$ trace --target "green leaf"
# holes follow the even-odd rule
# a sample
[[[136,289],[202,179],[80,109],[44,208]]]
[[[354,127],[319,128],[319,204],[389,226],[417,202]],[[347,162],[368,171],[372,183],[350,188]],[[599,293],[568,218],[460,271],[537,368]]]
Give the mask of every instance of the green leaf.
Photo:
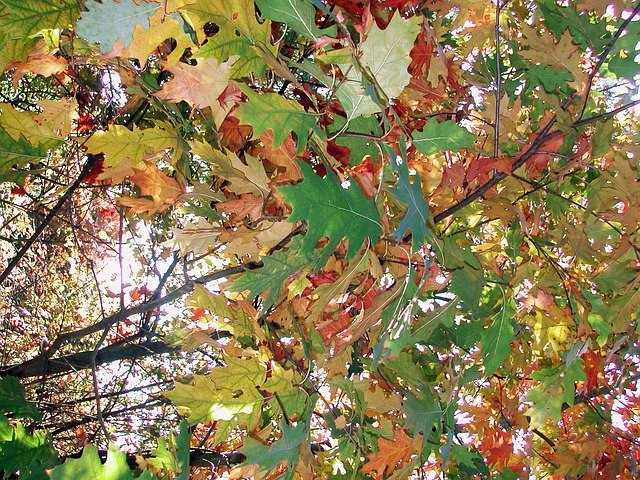
[[[526,67],[525,78],[529,79],[529,91],[541,84],[547,93],[563,92],[566,93],[569,91],[568,83],[573,80],[571,73],[566,70],[554,68],[543,64],[526,63]]]
[[[299,421],[295,427],[291,427],[284,420],[281,422],[282,438],[270,445],[266,445],[250,437],[245,438],[243,447],[240,450],[246,457],[245,465],[258,464],[262,471],[269,471],[273,469],[280,463],[286,461],[289,468],[296,464],[299,457],[300,444],[308,437],[305,422]]]
[[[283,288],[286,284],[289,277],[294,274],[303,271],[316,263],[320,258],[320,251],[315,249],[308,255],[301,253],[302,241],[301,237],[295,237],[286,250],[280,250],[262,259],[263,267],[247,271],[234,282],[232,287],[233,291],[249,290],[249,297],[254,297],[262,293],[267,292],[261,309],[266,310],[277,303]]]
[[[464,478],[473,478],[479,475],[482,478],[487,478],[490,474],[489,468],[486,465],[482,456],[472,447],[470,449],[464,445],[453,445],[451,448],[451,457],[457,462],[460,469],[467,477]]]
[[[274,93],[258,94],[248,87],[241,86],[243,93],[247,96],[249,101],[239,105],[237,115],[241,122],[253,126],[253,138],[260,137],[267,129],[274,132],[273,144],[275,148],[279,147],[285,140],[290,132],[295,133],[297,141],[297,152],[302,151],[306,146],[310,129],[317,130],[316,116],[306,113],[302,106],[296,102]]]
[[[33,146],[23,137],[19,138],[16,142],[4,129],[0,129],[0,174],[9,173],[14,165],[19,168],[32,163],[38,163],[47,156],[47,149],[40,145]],[[0,175],[0,181],[10,181],[10,179]]]
[[[345,189],[339,182],[335,174],[329,170],[324,178],[319,177],[308,164],[300,163],[304,178],[302,182],[296,185],[286,185],[278,188],[286,202],[294,207],[288,221],[305,221],[308,225],[308,229],[303,240],[300,252],[305,256],[310,257],[318,241],[324,237],[329,237],[329,242],[323,249],[321,258],[316,264],[316,268],[320,268],[337,247],[341,240],[346,237],[349,241],[346,260],[353,258],[368,237],[374,243],[381,233],[380,217],[375,204],[366,198],[354,181]]]
[[[469,266],[465,266],[464,268],[458,269],[453,272],[449,290],[460,298],[467,308],[473,308],[479,304],[483,288],[485,283],[485,279],[482,270],[473,268]]]
[[[433,219],[430,212],[429,207],[422,190],[420,176],[416,175],[412,182],[409,177],[408,164],[406,155],[403,155],[404,158],[398,157],[391,159],[390,164],[393,171],[397,173],[398,177],[398,182],[396,187],[388,190],[400,201],[407,205],[407,210],[397,229],[393,235],[396,240],[400,241],[407,231],[411,229],[412,235],[412,252],[417,252],[422,246],[426,239],[433,237],[427,226],[433,226]]]
[[[484,331],[481,339],[482,353],[484,357],[485,375],[490,376],[500,367],[511,352],[511,343],[515,337],[514,331],[511,320],[515,313],[515,308],[512,299],[508,299],[502,306],[500,312],[495,316],[492,324],[488,329]]]
[[[260,23],[256,20],[254,0],[236,0],[220,1],[201,0],[187,6],[186,10],[194,21],[195,27],[199,28],[208,22],[213,22],[219,27],[219,31],[211,37],[207,41],[198,51],[198,57],[208,58],[212,56],[222,62],[226,61],[235,54],[241,58],[234,63],[231,69],[231,77],[236,78],[247,77],[251,75],[264,76],[267,66],[260,54],[259,49],[263,49],[275,55],[278,50],[270,44],[271,28],[271,22],[267,21]]]
[[[31,0],[27,1],[21,0],[0,0],[0,31],[6,32],[10,31],[12,36],[25,40],[45,29],[67,28],[71,26],[78,16],[78,2],[74,0]]]
[[[418,150],[425,155],[429,155],[447,150],[457,152],[463,148],[472,146],[476,137],[464,128],[457,125],[454,121],[448,120],[439,123],[435,118],[431,118],[424,127],[422,132],[414,132],[412,136],[413,143]]]
[[[611,35],[608,31],[606,22],[592,22],[590,16],[585,13],[579,14],[574,5],[563,7],[558,6],[555,0],[539,0],[538,4],[543,13],[543,23],[558,37],[567,29],[569,30],[575,43],[581,46],[583,50],[590,48],[596,55],[600,54],[602,50],[608,42]]]
[[[25,400],[25,392],[23,387],[17,378],[13,377],[7,377],[0,380],[0,413],[10,413],[16,418],[30,418],[34,420],[39,420],[43,417],[37,409],[35,403]]]
[[[424,442],[431,436],[433,424],[439,424],[442,418],[442,411],[440,403],[437,396],[429,389],[428,389],[418,397],[410,393],[407,394],[407,399],[403,402],[402,409],[406,416],[405,427],[412,435],[424,434]]]
[[[102,464],[99,456],[97,447],[92,444],[88,444],[84,448],[81,458],[69,458],[61,465],[53,469],[50,474],[51,480],[68,480],[72,479],[93,480],[136,480],[132,473],[127,463],[126,455],[121,452],[112,444],[109,445],[106,463]],[[145,471],[137,480],[153,480],[152,474]]]
[[[565,403],[570,406],[574,406],[575,386],[575,381],[585,381],[586,377],[582,368],[583,361],[579,357],[572,364],[541,370],[533,374],[532,378],[541,383],[529,392],[527,400],[534,404],[524,413],[531,417],[530,424],[531,428],[542,428],[547,421],[557,423],[562,417],[562,408]]]
[[[287,25],[298,33],[316,43],[322,35],[333,37],[337,36],[337,29],[335,25],[325,29],[321,30],[315,25],[315,8],[305,0],[257,0],[256,3],[260,10],[261,17],[267,19],[273,20]]]
[[[623,259],[619,259],[611,264],[602,272],[593,278],[593,281],[602,292],[609,293],[614,293],[624,288],[632,281],[636,278],[637,274],[636,270],[628,266],[628,262],[623,261]]]
[[[454,324],[455,317],[458,311],[457,306],[459,302],[457,298],[452,300],[444,306],[434,311],[421,316],[420,320],[412,327],[412,340],[417,343],[422,342],[426,343],[438,326],[442,325],[450,329]]]
[[[11,439],[4,441],[0,441],[0,471],[4,470],[5,474],[29,468],[32,465],[41,463],[54,456],[55,454],[45,434],[38,431],[32,435],[28,434],[22,424],[18,423],[12,433]]]
[[[82,12],[82,18],[76,23],[76,33],[89,42],[99,44],[102,52],[107,53],[112,51],[117,40],[120,40],[122,47],[127,48],[132,40],[135,27],[139,25],[146,29],[150,28],[149,18],[160,8],[160,4],[142,2],[138,5],[132,0],[122,0],[117,3],[113,0],[105,0],[101,3],[95,0],[89,0],[87,4],[88,12]]]
[[[463,248],[458,243],[454,236],[445,236],[440,238],[434,238],[432,242],[433,244],[433,250],[436,255],[439,262],[445,269],[454,270],[468,266],[478,270],[482,268],[479,261],[471,251],[468,245]],[[460,238],[462,235],[455,235]]]

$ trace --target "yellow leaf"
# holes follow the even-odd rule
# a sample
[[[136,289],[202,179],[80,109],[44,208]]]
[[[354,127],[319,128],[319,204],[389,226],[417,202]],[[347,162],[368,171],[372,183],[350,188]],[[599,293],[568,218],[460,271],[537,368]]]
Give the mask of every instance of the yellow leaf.
[[[51,129],[60,137],[67,137],[75,127],[75,123],[78,118],[78,106],[77,101],[72,97],[67,99],[56,100],[44,99],[39,101],[38,105],[43,110],[34,117],[35,121],[39,124],[44,125]]]
[[[138,58],[143,66],[149,57],[158,47],[162,43],[167,39],[171,39],[175,40],[176,44],[173,50],[168,56],[166,62],[166,67],[170,68],[177,64],[185,49],[193,45],[191,39],[183,30],[179,22],[171,16],[167,16],[161,8],[149,19],[150,28],[146,29],[140,24],[136,25],[131,43],[120,56],[128,58]]]
[[[182,228],[172,228],[172,240],[167,241],[167,245],[175,249],[179,249],[182,257],[192,252],[196,255],[205,254],[214,247],[218,242],[217,238],[220,233],[226,230],[216,224],[207,223],[204,219],[200,218],[197,223],[191,222],[186,222]]]
[[[189,142],[192,152],[211,165],[214,174],[223,178],[231,184],[227,187],[236,194],[251,193],[258,196],[266,196],[270,193],[270,189],[269,185],[270,181],[265,172],[264,167],[259,159],[245,155],[246,165],[241,161],[236,154],[229,152],[225,154],[219,150],[214,149],[210,144],[198,141]]]
[[[148,146],[142,143],[143,134],[138,130],[132,131],[122,125],[111,125],[107,131],[96,131],[86,142],[87,152],[95,154],[104,153],[105,157],[104,163],[105,167],[114,167],[121,163],[126,163],[134,167],[143,165],[142,159],[145,153],[149,149]]]
[[[134,173],[129,170],[133,168],[141,170],[147,169],[143,160],[146,153],[160,151],[170,148],[175,148],[177,144],[175,133],[159,128],[141,130],[137,129],[131,130],[122,125],[111,125],[107,131],[96,131],[85,143],[88,153],[104,153],[105,157],[104,166],[110,169],[120,167],[115,171],[108,171],[101,175],[101,179],[110,178],[118,181],[126,176]],[[116,171],[121,175],[115,175]]]
[[[0,115],[0,125],[14,140],[19,141],[23,138],[34,146],[40,145],[49,148],[54,148],[62,142],[62,138],[58,137],[52,128],[47,125],[42,125],[36,121],[36,113],[30,112],[18,111],[8,104],[0,103],[0,107],[3,111]]]

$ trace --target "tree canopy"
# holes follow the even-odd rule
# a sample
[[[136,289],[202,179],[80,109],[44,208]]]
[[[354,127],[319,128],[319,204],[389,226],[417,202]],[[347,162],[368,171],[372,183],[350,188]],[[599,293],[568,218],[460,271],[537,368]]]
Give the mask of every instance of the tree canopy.
[[[640,477],[640,126],[640,3],[628,0],[0,0],[0,477],[25,479],[176,480],[215,478],[631,479]]]

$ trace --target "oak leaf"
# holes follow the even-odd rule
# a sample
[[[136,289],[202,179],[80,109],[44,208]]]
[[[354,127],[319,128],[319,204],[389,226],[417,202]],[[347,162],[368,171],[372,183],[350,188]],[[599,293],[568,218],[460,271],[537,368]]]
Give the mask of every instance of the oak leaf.
[[[197,65],[191,65],[181,62],[168,69],[173,74],[174,78],[165,83],[161,91],[154,93],[155,97],[174,102],[186,101],[194,107],[202,109],[211,106],[217,124],[221,123],[228,112],[227,106],[223,107],[218,100],[229,84],[229,73],[232,66],[237,57],[232,57],[226,62],[220,63],[214,59],[197,58]]]
[[[362,473],[369,474],[376,479],[380,479],[387,475],[391,474],[397,467],[410,460],[411,456],[417,452],[417,444],[416,440],[409,437],[403,429],[395,428],[392,441],[382,437],[378,438],[378,451],[368,455],[369,460],[360,470]]]
[[[157,168],[155,164],[144,161],[145,166],[144,170],[135,169],[133,175],[129,177],[129,181],[135,184],[140,190],[141,196],[151,197],[150,201],[143,198],[121,197],[117,203],[130,208],[130,213],[141,213],[145,211],[152,213],[162,212],[173,205],[184,190],[175,179],[171,178]]]
[[[329,171],[326,177],[320,178],[308,164],[301,163],[304,181],[296,185],[288,185],[278,188],[284,197],[285,201],[294,207],[288,221],[307,221],[308,230],[303,240],[301,253],[310,256],[317,242],[323,237],[329,237],[329,243],[324,247],[321,259],[316,265],[316,269],[322,266],[337,247],[345,236],[349,241],[346,260],[353,258],[367,238],[374,243],[381,232],[380,218],[376,205],[367,199],[356,184],[345,186],[340,184],[335,174]]]
[[[253,154],[268,161],[275,166],[284,168],[284,172],[278,174],[275,181],[285,183],[292,183],[302,179],[302,173],[298,165],[295,160],[297,156],[296,153],[295,143],[291,136],[288,136],[284,142],[277,149],[274,145],[274,135],[272,130],[266,130],[260,138],[262,144],[253,150]]]
[[[166,60],[166,67],[172,67],[178,62],[186,49],[193,45],[193,43],[190,38],[184,31],[180,23],[179,17],[174,18],[174,15],[167,15],[163,9],[158,9],[148,20],[149,28],[145,28],[141,23],[136,24],[133,32],[131,44],[123,51],[119,52],[112,52],[113,56],[117,55],[123,57],[140,59],[141,65],[145,65],[149,57],[166,39],[173,39],[176,44]]]

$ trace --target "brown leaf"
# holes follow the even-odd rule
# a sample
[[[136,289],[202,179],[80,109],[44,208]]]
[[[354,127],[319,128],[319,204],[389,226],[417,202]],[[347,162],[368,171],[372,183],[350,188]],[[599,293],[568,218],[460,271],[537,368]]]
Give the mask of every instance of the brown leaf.
[[[250,194],[242,194],[239,198],[216,204],[216,209],[219,211],[223,211],[231,214],[231,221],[234,222],[247,216],[256,221],[262,214],[264,199]]]
[[[302,174],[296,162],[296,148],[295,143],[291,135],[288,136],[280,147],[276,149],[273,144],[273,139],[274,135],[272,130],[266,130],[261,137],[261,144],[255,148],[253,154],[265,159],[277,167],[281,167],[285,170],[276,177],[276,183],[289,183],[298,181],[302,178]]]

